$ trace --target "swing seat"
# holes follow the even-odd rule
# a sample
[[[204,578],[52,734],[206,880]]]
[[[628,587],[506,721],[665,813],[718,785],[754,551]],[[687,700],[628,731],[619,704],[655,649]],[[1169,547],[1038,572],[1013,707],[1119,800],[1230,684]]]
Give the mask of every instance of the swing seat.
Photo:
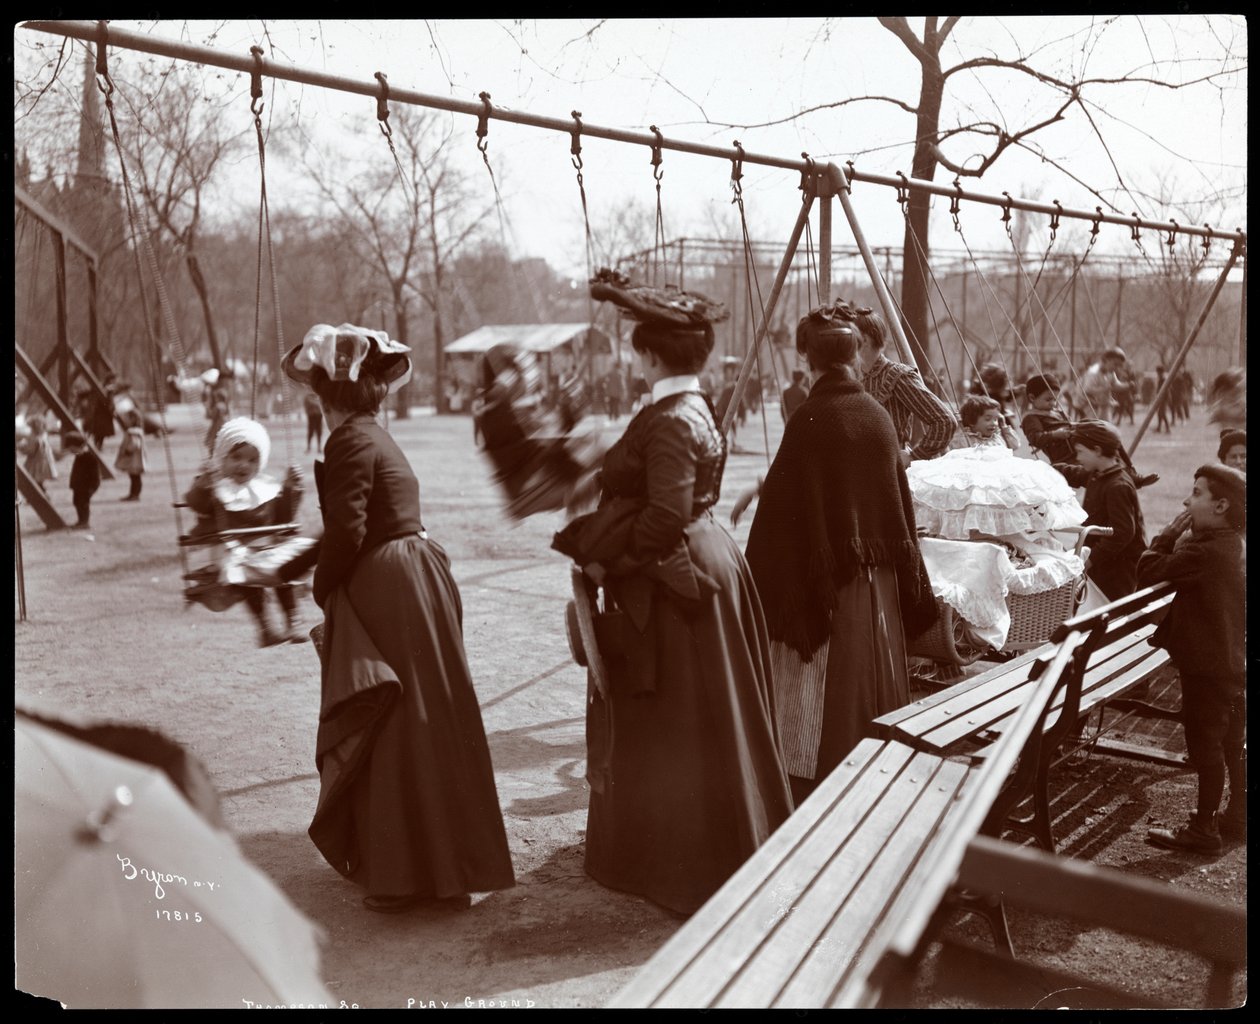
[[[203,534],[187,534],[179,536],[179,544],[183,547],[210,546],[233,541],[242,542],[274,536],[293,534],[300,530],[300,524],[292,523],[243,528],[229,529]]]
[[[224,584],[219,580],[219,571],[216,566],[208,565],[183,575],[186,585],[184,591],[185,602],[191,604],[199,604],[214,612],[224,611],[243,600],[244,592],[241,587]]]

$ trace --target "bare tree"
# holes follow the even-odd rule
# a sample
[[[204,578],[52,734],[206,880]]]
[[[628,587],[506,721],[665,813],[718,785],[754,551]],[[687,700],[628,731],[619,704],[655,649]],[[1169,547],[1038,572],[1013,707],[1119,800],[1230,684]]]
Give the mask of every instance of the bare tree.
[[[334,207],[355,250],[380,274],[395,321],[397,341],[409,345],[418,303],[430,313],[434,344],[435,401],[439,412],[445,412],[445,397],[441,385],[444,367],[445,321],[451,263],[463,251],[493,208],[475,205],[470,186],[454,166],[449,146],[450,134],[443,130],[440,115],[403,106],[390,113],[390,141],[397,164],[376,160],[360,173],[347,173],[344,164],[333,171],[313,161],[308,162],[320,196]],[[398,416],[407,417],[410,398],[406,387],[398,393]]]
[[[215,310],[199,250],[207,194],[218,167],[234,152],[241,140],[240,133],[230,134],[220,110],[208,105],[192,70],[178,65],[169,69],[163,87],[145,104],[128,104],[135,119],[126,123],[124,143],[128,153],[134,190],[143,209],[158,228],[176,244],[199,304],[213,367],[224,367]]]

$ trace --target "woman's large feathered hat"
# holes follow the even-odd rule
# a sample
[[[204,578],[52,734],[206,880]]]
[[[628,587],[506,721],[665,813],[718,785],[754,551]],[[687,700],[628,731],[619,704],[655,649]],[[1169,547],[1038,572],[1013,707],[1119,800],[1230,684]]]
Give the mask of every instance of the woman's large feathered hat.
[[[590,293],[594,299],[613,302],[631,318],[639,322],[665,328],[671,327],[681,330],[698,330],[729,318],[729,314],[724,305],[699,293],[684,291],[671,285],[660,287],[633,284],[625,274],[602,267],[590,281]]]
[[[389,338],[385,332],[345,323],[335,327],[325,324],[315,324],[306,334],[302,342],[289,351],[282,361],[282,369],[292,379],[309,386],[311,382],[310,373],[315,366],[321,367],[332,381],[357,381],[361,371],[365,371],[387,385],[389,393],[394,393],[410,380],[413,371],[409,347]]]

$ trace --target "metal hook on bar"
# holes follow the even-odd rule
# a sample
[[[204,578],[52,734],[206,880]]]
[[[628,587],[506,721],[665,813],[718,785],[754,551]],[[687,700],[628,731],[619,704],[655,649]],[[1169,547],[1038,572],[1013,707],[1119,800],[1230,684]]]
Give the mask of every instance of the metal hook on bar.
[[[959,218],[960,206],[960,201],[963,195],[963,190],[960,182],[960,178],[956,176],[953,181],[953,185],[956,191],[955,195],[951,197],[949,211],[952,217],[953,223],[955,230],[961,233],[961,227]]]
[[[1168,236],[1165,243],[1171,252],[1175,248],[1176,232],[1179,228],[1178,222],[1170,218],[1170,222],[1173,226],[1169,230]]]
[[[108,21],[100,20],[97,26],[97,48],[95,70],[96,74],[103,77],[108,77],[107,55],[108,39]]]
[[[733,145],[736,150],[736,156],[732,158],[732,168],[731,181],[733,185],[737,187],[742,178],[742,167],[744,155],[744,150],[739,140],[734,140]]]
[[[1132,211],[1132,215],[1134,218],[1134,223],[1131,228],[1131,240],[1140,245],[1140,217],[1136,211]]]
[[[897,186],[897,201],[901,206],[904,214],[906,214],[906,205],[909,201],[909,183],[907,177],[903,171],[895,171],[897,177],[901,179],[902,184]]]
[[[580,139],[582,129],[581,112],[574,109],[571,114],[575,122],[575,128],[571,130],[571,153],[573,165],[580,171],[582,168],[581,146]]]
[[[1091,234],[1091,244],[1097,237],[1100,231],[1100,227],[1104,214],[1101,206],[1096,206],[1096,217],[1092,223]]]
[[[1060,223],[1060,219],[1062,212],[1062,207],[1060,202],[1056,199],[1051,201],[1056,208],[1056,212],[1051,215],[1050,224],[1050,239],[1052,243],[1055,241]]]
[[[492,109],[490,92],[484,91],[478,94],[483,104],[483,109],[478,118],[478,123],[476,131],[477,140],[477,148],[485,157],[487,144],[486,138],[488,134],[488,122]]]
[[[659,129],[656,125],[650,125],[650,130],[656,137],[656,143],[652,145],[651,150],[652,150],[651,163],[655,180],[659,183],[663,176],[663,172],[661,168],[662,160],[662,156],[663,136]]]
[[[259,102],[263,96],[262,77],[262,66],[264,54],[262,48],[256,45],[250,47],[250,52],[256,62],[251,74],[251,111],[256,118],[260,118],[263,110],[263,105]]]
[[[1013,205],[1013,198],[1008,191],[1003,191],[1002,195],[1006,197],[1006,201],[1003,205],[1003,212],[1001,220],[1009,234],[1011,227],[1011,213]]]
[[[1212,233],[1213,230],[1210,224],[1205,224],[1204,226],[1209,233],[1203,239],[1201,244],[1205,255],[1209,252],[1213,236]]]
[[[800,183],[798,187],[802,191],[808,193],[813,186],[816,180],[815,161],[811,158],[807,152],[802,151],[801,155],[806,164],[806,168],[802,170]]]
[[[389,90],[386,74],[377,71],[373,77],[380,83],[381,89],[377,99],[377,116],[380,129],[387,138],[393,136],[388,124],[389,112],[388,106]]]

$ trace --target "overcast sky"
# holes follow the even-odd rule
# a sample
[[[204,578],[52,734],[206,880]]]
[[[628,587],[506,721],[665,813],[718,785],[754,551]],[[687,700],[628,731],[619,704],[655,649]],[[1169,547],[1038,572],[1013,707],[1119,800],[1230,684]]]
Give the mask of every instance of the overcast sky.
[[[393,86],[472,101],[486,89],[496,105],[562,119],[578,108],[585,122],[641,131],[656,123],[665,135],[723,147],[738,138],[748,151],[843,162],[883,174],[909,170],[912,115],[888,103],[859,103],[789,119],[804,109],[846,97],[877,95],[917,102],[918,67],[901,43],[871,18],[656,20],[115,22],[123,28],[172,35],[241,55],[257,42],[276,60],[364,81],[383,70]],[[1105,151],[1080,113],[1034,137],[1047,156],[1111,197],[1121,212],[1243,228],[1247,169],[1245,74],[1175,92],[1146,84],[1089,91],[1091,117],[1110,143]],[[1075,74],[1111,78],[1133,73],[1164,80],[1197,78],[1244,64],[1247,56],[1246,21],[1241,17],[965,18],[943,53],[946,64],[981,55],[1030,55],[1039,69],[1066,78]],[[584,254],[580,200],[565,134],[492,121],[488,152],[506,199],[506,216],[519,253],[544,256],[560,269],[579,274]],[[740,237],[726,162],[666,151],[662,194],[667,235]],[[991,71],[951,80],[942,125],[980,118],[1013,129],[1052,110],[1059,97],[1016,76]],[[386,148],[377,131],[372,99],[279,82],[268,94],[271,120],[300,118],[316,134]],[[630,196],[650,205],[655,189],[647,148],[588,139],[583,150],[585,183],[593,221]],[[1092,209],[1099,201],[1038,156],[1012,150],[971,187]],[[769,241],[785,241],[799,207],[798,174],[748,166],[743,188],[754,235]],[[901,221],[892,189],[858,184],[853,202],[872,245],[901,245]],[[996,209],[966,208],[962,223],[973,247],[1004,244]],[[469,116],[444,114],[463,140],[467,172],[488,182]],[[951,245],[947,202],[934,212],[934,243]],[[1130,242],[1124,228],[1106,228],[1099,247],[1122,250]],[[1229,191],[1226,210],[1187,205],[1221,189]],[[32,34],[19,28],[15,58],[21,71]],[[1117,195],[1115,164],[1134,194]],[[1147,198],[1164,188],[1173,206]],[[248,196],[233,184],[223,195]],[[851,241],[838,227],[837,245]]]

